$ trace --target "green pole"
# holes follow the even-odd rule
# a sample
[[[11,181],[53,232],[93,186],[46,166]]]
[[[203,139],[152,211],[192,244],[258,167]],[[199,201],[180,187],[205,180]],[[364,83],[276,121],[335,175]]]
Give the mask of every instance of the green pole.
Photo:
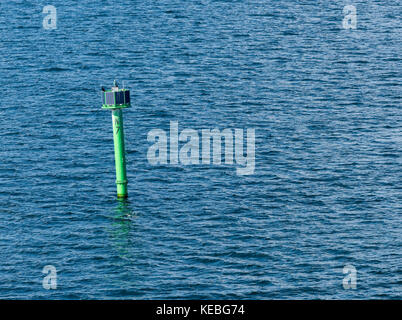
[[[112,109],[113,133],[114,143],[115,161],[116,173],[117,195],[118,198],[125,198],[128,196],[127,189],[126,163],[125,158],[124,130],[123,127],[123,114],[121,109]]]
[[[114,146],[116,175],[117,195],[118,198],[127,198],[128,194],[127,187],[126,162],[125,157],[125,145],[124,140],[123,117],[122,109],[130,107],[130,91],[126,89],[119,89],[117,82],[115,81],[111,90],[105,90],[102,86],[102,108],[112,110],[113,134]]]

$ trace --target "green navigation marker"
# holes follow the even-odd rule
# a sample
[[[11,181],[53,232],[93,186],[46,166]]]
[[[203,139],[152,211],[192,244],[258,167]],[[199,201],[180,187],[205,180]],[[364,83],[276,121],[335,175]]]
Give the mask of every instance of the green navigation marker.
[[[123,126],[123,114],[122,109],[130,107],[130,91],[126,89],[120,89],[115,79],[113,87],[109,90],[102,89],[102,109],[110,109],[112,112],[113,130],[115,161],[116,173],[117,195],[118,198],[125,198],[128,196],[127,187],[126,164],[125,157],[124,133]]]

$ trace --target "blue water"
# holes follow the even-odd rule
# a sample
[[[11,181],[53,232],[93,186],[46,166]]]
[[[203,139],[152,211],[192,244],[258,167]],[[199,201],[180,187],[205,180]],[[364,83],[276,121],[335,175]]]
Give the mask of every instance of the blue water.
[[[33,1],[2,1],[0,5],[0,120],[0,298],[29,299],[209,299],[325,299],[402,298],[402,187],[401,158],[402,126],[401,87],[402,73],[402,8],[399,1],[266,1],[163,0]],[[170,121],[179,121],[179,129],[256,128],[255,174],[239,177],[233,165],[149,165],[147,133],[156,127],[168,131]],[[123,80],[132,93],[133,108],[124,110],[129,190],[128,202],[116,201],[111,113],[100,109],[100,85],[111,86],[113,79]],[[343,5],[354,4],[357,8],[357,30],[342,29]],[[57,30],[44,30],[42,8],[50,3],[57,8]],[[47,290],[42,287],[44,265],[53,265],[57,270],[57,290]],[[357,269],[357,289],[344,290],[342,268],[349,263]]]

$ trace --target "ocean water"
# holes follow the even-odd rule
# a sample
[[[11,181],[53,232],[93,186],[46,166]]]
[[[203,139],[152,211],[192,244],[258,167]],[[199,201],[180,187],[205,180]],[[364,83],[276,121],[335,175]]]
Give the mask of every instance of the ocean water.
[[[402,75],[402,9],[400,1],[265,1],[171,0],[35,1],[1,1],[0,6],[0,253],[0,299],[400,299],[402,295],[402,188],[401,157],[402,129],[401,85]],[[170,120],[179,122],[179,129],[255,128],[255,174],[238,176],[235,165],[151,165],[147,160],[148,134],[153,128],[169,130]],[[123,80],[131,92],[132,108],[124,110],[129,196],[127,201],[116,200],[111,111],[101,110],[100,85],[110,87],[114,79]],[[357,7],[357,29],[343,29],[343,6],[351,3]],[[57,8],[57,30],[43,29],[43,6],[50,4]],[[357,271],[356,289],[343,289],[343,268],[350,263]],[[46,264],[57,269],[57,289],[46,290],[42,284]]]

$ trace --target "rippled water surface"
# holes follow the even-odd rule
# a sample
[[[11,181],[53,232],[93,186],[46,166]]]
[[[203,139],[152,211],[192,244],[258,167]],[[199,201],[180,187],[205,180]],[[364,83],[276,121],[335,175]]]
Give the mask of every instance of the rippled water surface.
[[[48,1],[2,1],[0,5],[0,117],[0,298],[67,299],[141,299],[164,298],[268,299],[401,298],[402,287],[401,232],[402,195],[401,152],[402,9],[399,1],[261,1],[164,0],[80,1],[51,1],[57,9],[57,30],[44,30],[42,9]],[[256,167],[253,175],[238,176],[234,165],[150,165],[147,159],[147,133],[155,127],[168,131],[170,121],[179,121],[179,129],[256,128]],[[129,189],[130,196],[127,202],[116,201],[111,114],[100,108],[100,85],[109,86],[114,78],[124,80],[132,92],[133,108],[124,111]],[[357,7],[357,30],[342,29],[343,6],[352,3]],[[357,270],[357,290],[344,290],[342,268],[351,263]],[[57,290],[44,290],[42,269],[46,264],[57,268]]]

